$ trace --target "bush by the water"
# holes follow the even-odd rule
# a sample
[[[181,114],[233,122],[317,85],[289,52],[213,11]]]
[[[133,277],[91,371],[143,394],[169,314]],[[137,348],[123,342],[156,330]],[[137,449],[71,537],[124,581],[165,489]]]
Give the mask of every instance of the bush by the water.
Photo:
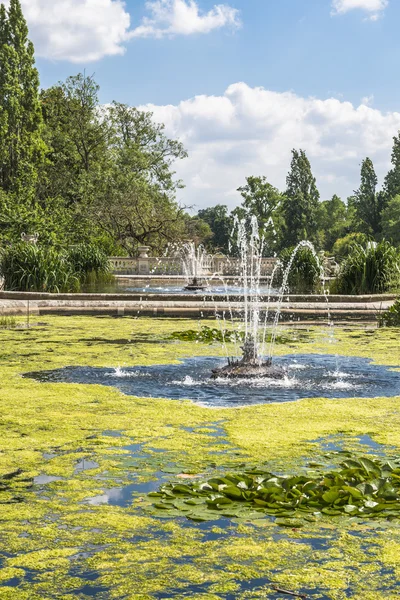
[[[334,285],[334,292],[341,294],[366,294],[383,293],[397,288],[400,284],[400,251],[386,241],[377,243],[373,242],[368,242],[364,245],[354,243],[350,248],[347,258],[342,262],[339,275]]]
[[[72,265],[75,272],[83,280],[93,275],[97,277],[105,275],[109,273],[109,264],[107,255],[99,248],[92,244],[82,244],[73,246],[68,252],[68,259]]]
[[[300,247],[295,255],[289,272],[288,283],[289,290],[293,293],[310,293],[318,291],[321,284],[321,269],[318,259],[309,247]],[[286,248],[280,255],[281,267],[278,274],[278,284],[282,285],[284,273],[290,262],[295,248]]]
[[[386,311],[380,316],[379,321],[380,326],[393,327],[400,327],[400,299],[398,299],[391,308]]]
[[[24,243],[20,243],[6,248],[2,251],[0,261],[0,272],[4,280],[4,286],[5,290],[22,291],[40,291],[54,293],[79,291],[81,283],[86,282],[91,273],[99,274],[104,273],[108,274],[107,257],[102,252],[87,246],[83,248],[73,249],[68,252],[51,247],[38,246]]]

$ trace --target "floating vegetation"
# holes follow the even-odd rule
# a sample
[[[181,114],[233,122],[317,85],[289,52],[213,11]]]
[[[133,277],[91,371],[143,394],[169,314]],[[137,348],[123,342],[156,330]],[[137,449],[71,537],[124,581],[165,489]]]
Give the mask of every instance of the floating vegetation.
[[[0,329],[12,329],[16,328],[17,324],[16,318],[14,316],[10,315],[4,315],[4,314],[0,316]]]
[[[211,344],[215,342],[241,342],[244,338],[243,334],[237,331],[223,331],[220,329],[206,326],[202,326],[200,330],[189,330],[173,332],[170,337],[176,340],[198,342],[208,343]]]
[[[332,516],[344,515],[368,518],[400,518],[400,460],[384,462],[364,457],[350,457],[340,464],[340,470],[333,470],[313,476],[306,475],[278,476],[260,469],[246,469],[242,473],[225,475],[219,478],[213,478],[206,481],[162,485],[159,491],[148,495],[157,499],[154,505],[158,510],[174,511],[191,519],[201,521],[224,517],[237,518],[249,516],[253,518],[262,516],[258,513],[278,516],[276,524],[295,528],[303,525],[301,517],[309,521],[322,514]]]
[[[221,343],[242,343],[244,340],[244,332],[236,330],[223,330],[207,326],[203,326],[198,330],[192,330],[194,329],[173,332],[170,336],[172,339],[190,342],[199,342],[211,344],[216,342]],[[288,344],[301,339],[307,339],[307,334],[299,334],[299,332],[291,332],[291,335],[277,335],[276,338],[275,343],[280,344]],[[271,336],[270,334],[265,337],[268,344],[271,340]]]

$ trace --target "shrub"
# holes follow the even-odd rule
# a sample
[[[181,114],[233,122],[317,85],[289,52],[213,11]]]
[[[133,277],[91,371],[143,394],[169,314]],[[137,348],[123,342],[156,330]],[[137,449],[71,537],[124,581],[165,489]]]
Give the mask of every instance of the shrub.
[[[92,244],[82,244],[84,243],[69,248],[68,255],[68,259],[72,265],[75,272],[80,278],[82,281],[89,277],[91,274],[98,276],[109,273],[109,265],[107,255],[98,247]]]
[[[65,292],[79,290],[79,280],[66,254],[51,247],[43,247],[21,243],[4,249],[1,258],[1,273],[4,278],[4,288],[9,290],[24,291]]]
[[[357,243],[361,245],[365,245],[368,241],[368,236],[362,233],[351,233],[341,238],[337,239],[332,248],[332,253],[335,257],[338,262],[340,262],[346,258],[354,244]]]
[[[369,242],[364,246],[354,243],[351,247],[348,257],[342,262],[339,275],[334,285],[336,293],[347,294],[364,294],[383,293],[395,288],[400,282],[400,256],[399,251],[386,241],[379,242],[381,243]]]
[[[321,270],[319,260],[310,248],[305,246],[298,249],[289,272],[288,281],[288,286],[291,292],[302,293],[308,293],[317,291],[321,283]],[[279,285],[282,285],[284,273],[288,266],[294,252],[294,248],[287,248],[280,253],[280,260],[282,265],[277,276]]]
[[[382,328],[383,326],[390,327],[400,327],[400,299],[398,299],[393,306],[383,313],[379,318],[379,324]]]

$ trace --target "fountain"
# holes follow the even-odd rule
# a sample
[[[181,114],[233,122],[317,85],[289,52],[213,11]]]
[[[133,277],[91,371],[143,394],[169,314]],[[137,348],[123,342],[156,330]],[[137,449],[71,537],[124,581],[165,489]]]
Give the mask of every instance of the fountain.
[[[207,289],[207,284],[204,279],[210,256],[202,245],[197,246],[194,242],[190,241],[185,243],[180,247],[179,252],[182,261],[184,274],[186,278],[186,286],[183,288],[187,291],[199,291]]]
[[[272,357],[276,338],[283,298],[287,292],[289,274],[298,250],[303,247],[307,247],[317,259],[321,272],[321,281],[323,277],[323,269],[313,246],[309,241],[300,242],[295,249],[289,262],[283,273],[282,284],[278,294],[276,311],[273,320],[269,353],[265,357],[266,334],[271,293],[274,276],[281,265],[277,264],[271,277],[267,305],[264,309],[265,313],[263,323],[261,323],[261,296],[260,291],[261,269],[264,247],[264,237],[260,233],[257,218],[253,216],[250,222],[250,231],[245,219],[236,219],[232,238],[236,233],[237,241],[237,246],[240,258],[240,273],[239,278],[243,293],[244,344],[240,347],[243,356],[236,358],[228,357],[228,364],[212,371],[212,379],[225,378],[260,378],[281,379],[286,376],[286,372],[283,368],[273,365]]]

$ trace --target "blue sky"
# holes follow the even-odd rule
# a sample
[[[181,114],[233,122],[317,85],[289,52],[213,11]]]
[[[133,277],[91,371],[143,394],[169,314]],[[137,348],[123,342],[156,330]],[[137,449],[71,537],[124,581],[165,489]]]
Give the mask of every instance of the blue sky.
[[[324,198],[338,192],[345,198],[357,187],[360,161],[368,154],[373,158],[381,180],[389,166],[391,139],[400,127],[400,81],[398,76],[400,0],[227,0],[223,6],[212,0],[111,0],[21,0],[37,52],[42,85],[46,87],[84,69],[95,76],[101,87],[100,102],[116,100],[151,109],[157,119],[166,123],[167,133],[183,140],[191,157],[177,169],[187,186],[181,201],[198,207],[220,202],[234,206],[239,200],[235,191],[247,174],[266,174],[273,184],[283,189],[292,147],[302,145],[309,155]]]
[[[343,15],[331,16],[331,0],[233,0],[228,4],[239,10],[242,27],[235,31],[219,29],[206,35],[178,36],[172,39],[133,39],[125,44],[126,52],[124,56],[115,56],[92,62],[84,60],[75,66],[65,61],[38,60],[43,85],[48,86],[85,66],[89,72],[94,71],[102,89],[102,100],[106,102],[114,98],[134,104],[157,103],[175,103],[198,94],[221,94],[232,82],[243,81],[252,86],[261,86],[278,91],[292,90],[301,95],[325,98],[333,95],[356,103],[366,96],[374,95],[375,104],[384,110],[397,110],[400,97],[400,79],[397,75],[400,55],[400,38],[398,34],[400,19],[400,2],[392,0],[378,21],[371,21],[365,11],[355,9]],[[125,9],[131,16],[131,23],[134,28],[146,12],[143,0],[127,0]],[[200,0],[199,5],[203,11],[211,10],[215,3],[209,0]]]

